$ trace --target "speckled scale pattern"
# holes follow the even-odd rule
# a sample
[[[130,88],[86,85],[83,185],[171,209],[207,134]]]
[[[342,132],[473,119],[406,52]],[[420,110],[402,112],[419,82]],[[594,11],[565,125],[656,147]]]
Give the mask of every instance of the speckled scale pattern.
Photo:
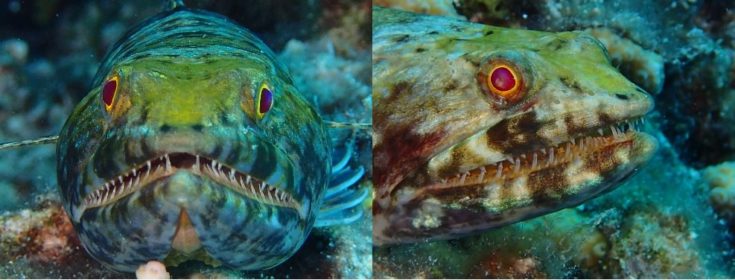
[[[649,158],[656,146],[652,137],[635,130],[635,123],[654,106],[646,92],[625,78],[611,65],[604,47],[595,38],[580,32],[564,32],[554,33],[494,27],[451,18],[416,14],[378,7],[373,7],[373,148],[375,192],[373,207],[374,243],[379,245],[455,238],[506,225],[569,207],[595,197],[615,187]],[[505,65],[519,76],[519,97],[504,98],[487,89],[487,77],[493,65]]]

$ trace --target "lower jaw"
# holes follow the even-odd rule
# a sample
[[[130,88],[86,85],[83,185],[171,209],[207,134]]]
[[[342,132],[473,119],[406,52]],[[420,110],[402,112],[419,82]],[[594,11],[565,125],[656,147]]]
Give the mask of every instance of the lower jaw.
[[[211,265],[223,264],[244,269],[257,269],[270,267],[289,255],[298,244],[286,244],[274,251],[273,255],[264,256],[239,248],[237,244],[249,244],[250,240],[293,240],[304,234],[297,213],[293,210],[262,204],[244,197],[226,187],[186,172],[181,172],[156,182],[114,203],[90,210],[81,217],[79,234],[85,247],[96,259],[121,271],[134,271],[138,265],[152,259],[162,260],[168,265],[176,265],[189,260],[198,260]],[[232,254],[247,259],[238,264],[230,263]],[[249,213],[261,213],[265,218],[259,219]],[[274,225],[272,221],[286,221]],[[257,249],[261,245],[251,244]],[[181,213],[187,213],[184,219]]]
[[[451,201],[483,195],[482,187],[493,185],[524,185],[527,190],[523,193],[553,192],[562,193],[573,193],[581,188],[588,188],[606,180],[605,177],[615,177],[616,173],[626,173],[646,162],[656,149],[656,141],[648,134],[633,131],[614,137],[591,137],[572,144],[543,149],[507,160],[478,168],[427,184],[417,189],[417,196],[443,197],[442,201]]]
[[[512,167],[505,166],[501,177],[473,182],[475,173],[466,176],[464,184],[459,184],[459,180],[417,187],[410,187],[410,181],[398,189],[388,207],[380,209],[376,216],[376,244],[402,243],[424,240],[451,239],[503,226],[546,214],[577,205],[613,189],[628,177],[635,173],[636,169],[651,157],[656,148],[656,142],[650,135],[635,132],[631,137],[586,153],[577,160],[558,162],[552,166],[513,173]]]

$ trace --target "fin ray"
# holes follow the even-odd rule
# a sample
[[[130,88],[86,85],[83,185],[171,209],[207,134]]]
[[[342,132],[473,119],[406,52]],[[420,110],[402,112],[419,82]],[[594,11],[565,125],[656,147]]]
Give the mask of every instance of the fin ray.
[[[365,171],[363,167],[360,167],[354,170],[352,169],[345,169],[336,174],[333,174],[331,179],[329,188],[326,190],[325,199],[328,199],[343,191],[348,188],[354,184],[364,175]]]

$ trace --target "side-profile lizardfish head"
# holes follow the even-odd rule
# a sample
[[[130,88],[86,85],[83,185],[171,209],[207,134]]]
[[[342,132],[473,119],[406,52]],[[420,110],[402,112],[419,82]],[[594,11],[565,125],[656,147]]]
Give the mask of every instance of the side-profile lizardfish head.
[[[453,19],[419,15],[377,8],[374,12],[373,54],[374,142],[374,160],[376,185],[374,243],[380,244],[456,237],[504,225],[578,204],[616,186],[649,158],[655,148],[655,140],[636,129],[642,118],[653,106],[652,99],[644,91],[621,75],[609,62],[605,48],[593,37],[579,32],[550,33],[492,27]]]

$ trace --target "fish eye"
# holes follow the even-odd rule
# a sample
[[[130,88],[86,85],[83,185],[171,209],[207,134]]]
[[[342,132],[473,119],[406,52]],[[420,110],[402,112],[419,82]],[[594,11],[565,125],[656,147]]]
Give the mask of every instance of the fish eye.
[[[101,97],[105,107],[106,111],[109,112],[112,110],[112,106],[115,99],[116,93],[117,95],[119,76],[114,76],[109,79],[103,84]]]
[[[273,104],[273,95],[271,90],[265,83],[260,87],[257,99],[257,113],[259,118],[263,118],[264,115],[272,108]]]
[[[521,99],[523,96],[522,87],[523,89],[523,80],[521,75],[519,75],[512,65],[504,63],[497,63],[491,67],[486,77],[486,85],[492,95],[505,101],[513,103]]]

